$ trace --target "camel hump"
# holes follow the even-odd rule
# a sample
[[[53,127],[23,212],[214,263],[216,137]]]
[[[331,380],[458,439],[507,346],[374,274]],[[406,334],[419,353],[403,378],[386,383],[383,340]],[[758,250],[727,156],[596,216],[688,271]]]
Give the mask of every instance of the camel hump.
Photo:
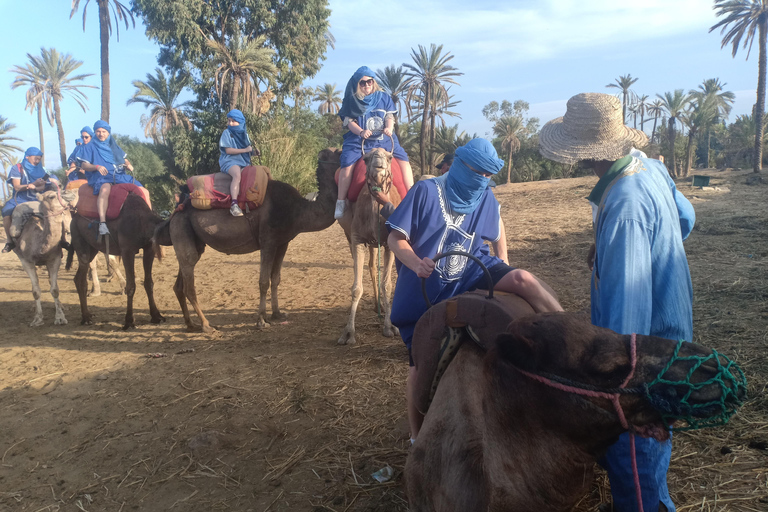
[[[350,202],[356,202],[357,199],[366,181],[366,162],[361,158],[354,164],[352,176],[347,197]],[[400,198],[405,197],[406,191],[401,168],[397,161],[394,157],[391,161],[392,182],[399,194]],[[339,180],[339,171],[337,171],[335,177],[337,185]]]
[[[191,203],[194,208],[206,210],[211,209],[228,209],[231,205],[230,186],[232,178],[228,173],[219,172],[212,174],[191,176],[187,181],[190,192]],[[237,201],[242,210],[249,210],[257,208],[264,202],[269,182],[272,178],[270,169],[265,166],[247,166],[241,171],[240,190]]]
[[[140,187],[131,183],[119,183],[112,185],[109,196],[107,212],[106,216],[107,220],[113,220],[118,217],[129,194],[133,193],[143,198],[151,210],[151,203],[149,191],[143,187]],[[97,200],[98,196],[94,194],[92,187],[87,184],[82,184],[78,190],[77,212],[82,216],[92,219],[98,219]]]
[[[462,294],[442,302],[432,307],[419,319],[414,331],[411,354],[414,363],[416,408],[425,414],[441,377],[460,347],[465,338],[464,329],[471,329],[472,337],[483,350],[487,350],[501,333],[505,333],[510,323],[519,318],[534,314],[534,310],[525,300],[514,294],[495,292],[492,299],[487,299],[487,291],[478,290]]]

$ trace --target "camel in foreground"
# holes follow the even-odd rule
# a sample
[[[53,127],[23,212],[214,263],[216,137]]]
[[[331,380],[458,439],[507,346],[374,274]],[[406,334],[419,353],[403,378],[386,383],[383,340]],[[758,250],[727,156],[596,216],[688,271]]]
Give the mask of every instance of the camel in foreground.
[[[367,245],[369,256],[368,265],[371,276],[374,295],[374,302],[383,317],[383,336],[392,338],[398,331],[392,324],[390,319],[391,303],[390,305],[391,275],[395,256],[386,244],[388,231],[385,225],[386,220],[379,215],[380,207],[371,194],[371,187],[377,187],[389,194],[390,200],[395,207],[401,202],[400,194],[393,185],[391,165],[392,154],[378,147],[363,156],[366,166],[366,185],[362,189],[357,199],[339,221],[349,243],[353,261],[354,279],[351,290],[352,302],[348,321],[338,342],[340,344],[355,344],[355,320],[357,308],[363,292],[363,269],[365,262],[365,250]],[[378,260],[381,255],[381,248],[384,252],[380,264]],[[381,282],[377,279],[381,270]]]
[[[289,244],[299,233],[324,230],[334,223],[333,214],[337,190],[334,180],[334,174],[337,168],[339,150],[327,149],[320,152],[318,166],[316,171],[319,193],[315,201],[305,200],[293,186],[270,179],[262,205],[240,217],[233,217],[227,209],[200,210],[192,207],[189,200],[185,201],[181,210],[174,213],[170,220],[158,226],[154,241],[159,245],[173,245],[179,265],[179,273],[173,288],[181,307],[187,329],[192,331],[202,328],[203,332],[211,332],[215,330],[204,315],[197,299],[194,276],[194,270],[207,245],[226,254],[243,254],[260,251],[260,264],[259,287],[260,297],[257,327],[268,327],[266,308],[266,296],[271,287],[272,321],[283,321],[287,316],[279,310],[278,289],[282,264]],[[187,305],[188,299],[201,321],[200,328],[193,325]],[[242,291],[247,291],[245,282]]]
[[[107,221],[109,232],[109,254],[121,256],[124,268],[126,281],[125,291],[127,298],[127,307],[123,329],[135,327],[133,308],[133,299],[136,288],[134,263],[135,257],[139,250],[143,250],[144,286],[148,298],[151,322],[159,323],[166,319],[159,312],[154,299],[152,272],[156,249],[152,243],[155,227],[162,222],[161,218],[154,214],[143,198],[135,193],[130,193],[125,200],[120,214],[116,219]],[[105,241],[97,239],[98,222],[77,214],[72,219],[71,228],[72,246],[77,255],[79,265],[74,279],[78,294],[81,308],[81,325],[92,325],[93,317],[89,310],[87,300],[87,275],[91,262],[99,252],[107,252]],[[72,251],[67,258],[67,270],[72,266]]]
[[[44,325],[41,301],[41,291],[36,267],[45,265],[48,271],[51,294],[54,300],[55,310],[54,325],[68,324],[59,298],[58,277],[58,272],[61,265],[63,235],[70,218],[70,206],[77,200],[77,195],[69,191],[65,191],[59,195],[56,191],[48,191],[37,195],[41,217],[33,216],[24,224],[13,252],[18,256],[25,271],[31,280],[36,309],[35,315],[29,326],[33,327]]]
[[[420,433],[407,458],[405,477],[411,512],[464,512],[487,510],[526,512],[569,512],[590,488],[594,463],[625,429],[610,399],[580,395],[550,386],[555,380],[583,389],[590,386],[613,393],[627,378],[626,389],[634,392],[617,398],[630,429],[663,440],[670,436],[651,400],[659,407],[666,406],[665,419],[671,421],[688,413],[695,417],[716,417],[721,396],[731,414],[744,398],[746,382],[738,368],[720,371],[712,352],[698,345],[648,336],[636,336],[636,365],[631,372],[632,337],[619,335],[610,330],[592,326],[587,319],[564,313],[528,316],[511,323],[496,339],[468,340],[467,328],[458,328],[464,341],[442,377]],[[458,310],[478,326],[495,320],[484,314],[474,314],[459,300],[458,306],[425,314],[433,332],[447,328],[445,319]],[[671,366],[663,376],[668,381],[684,381],[690,371],[690,382],[700,384],[720,374],[727,390],[714,383],[693,390],[685,405],[684,395],[692,386],[654,384],[646,396],[642,387],[660,376],[668,362]],[[700,367],[673,357],[677,348],[680,356],[710,357]],[[534,380],[545,376],[550,379],[550,385]]]

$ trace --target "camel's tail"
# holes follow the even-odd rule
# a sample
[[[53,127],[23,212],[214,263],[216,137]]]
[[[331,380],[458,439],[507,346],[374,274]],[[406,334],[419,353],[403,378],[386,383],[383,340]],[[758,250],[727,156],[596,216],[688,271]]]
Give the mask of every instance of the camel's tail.
[[[152,242],[155,254],[160,258],[162,257],[162,252],[163,250],[161,246],[171,246],[172,244],[170,234],[170,219],[167,219],[156,225],[152,239]]]
[[[74,248],[69,242],[65,248],[63,244],[67,242],[61,242],[62,247],[66,249],[67,251],[67,256],[66,261],[65,268],[68,272],[71,269],[73,261],[75,250],[74,252]]]

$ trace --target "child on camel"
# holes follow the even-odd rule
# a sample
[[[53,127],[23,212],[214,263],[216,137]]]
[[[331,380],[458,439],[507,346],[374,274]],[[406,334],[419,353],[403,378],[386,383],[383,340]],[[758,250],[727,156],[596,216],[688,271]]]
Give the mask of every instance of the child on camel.
[[[232,178],[230,189],[231,202],[230,213],[235,217],[243,216],[243,212],[238,205],[237,200],[239,193],[241,175],[243,168],[250,165],[251,154],[260,155],[259,150],[252,148],[247,132],[245,118],[240,110],[234,109],[227,114],[227,129],[222,133],[219,144],[220,154],[219,163],[221,172],[229,174]]]

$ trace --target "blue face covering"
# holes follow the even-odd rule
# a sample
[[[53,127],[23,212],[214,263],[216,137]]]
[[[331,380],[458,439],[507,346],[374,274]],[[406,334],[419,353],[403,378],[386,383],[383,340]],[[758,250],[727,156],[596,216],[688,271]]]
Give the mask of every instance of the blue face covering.
[[[42,160],[38,165],[34,165],[26,158],[33,156],[43,156],[43,154],[38,147],[31,147],[26,150],[22,164],[22,166],[27,176],[29,183],[36,181],[37,179],[44,178],[46,174],[46,172],[42,165]]]
[[[381,97],[385,93],[377,91],[360,100],[356,95],[358,84],[361,79],[366,76],[373,78],[376,76],[374,71],[370,68],[366,66],[361,66],[353,75],[348,82],[339,115],[342,119],[346,117],[355,119],[368,113],[377,105]]]
[[[108,131],[110,135],[104,142],[100,141],[97,137],[93,136],[91,143],[95,144],[95,149],[99,154],[107,163],[115,165],[122,165],[125,161],[126,154],[117,144],[111,135],[111,128],[109,124],[102,120],[100,120],[95,123],[93,128],[94,132],[98,129],[102,128]]]
[[[244,116],[240,110],[234,109],[227,113],[227,117],[236,121],[240,124],[236,126],[228,126],[227,128],[236,144],[238,149],[243,149],[249,146],[250,142],[248,138],[246,126],[246,121]]]
[[[453,211],[462,214],[473,213],[479,204],[490,180],[469,168],[493,174],[497,174],[504,164],[503,160],[499,159],[495,150],[490,142],[484,139],[473,139],[464,146],[457,149],[455,153],[455,158],[448,173],[439,179],[445,179],[447,197]]]

